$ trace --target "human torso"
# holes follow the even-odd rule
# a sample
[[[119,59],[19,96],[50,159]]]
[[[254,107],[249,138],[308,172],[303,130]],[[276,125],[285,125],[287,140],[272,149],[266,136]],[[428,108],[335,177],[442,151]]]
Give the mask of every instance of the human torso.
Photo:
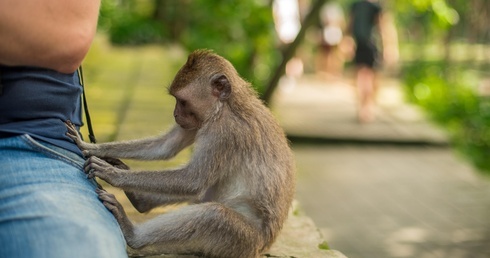
[[[82,90],[77,72],[70,74],[63,74],[52,70],[30,67],[14,67],[0,66],[0,81],[2,89],[0,96],[0,136],[28,134],[34,138],[77,153],[81,154],[78,148],[69,138],[65,136],[66,130],[64,121],[69,120],[79,126],[82,124],[81,118],[80,97]]]

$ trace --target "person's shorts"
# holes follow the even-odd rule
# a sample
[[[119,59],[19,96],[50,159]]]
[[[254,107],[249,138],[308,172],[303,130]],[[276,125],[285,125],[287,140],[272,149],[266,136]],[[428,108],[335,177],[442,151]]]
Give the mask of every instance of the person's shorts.
[[[357,42],[356,47],[354,62],[358,65],[365,65],[369,67],[373,68],[376,66],[378,57],[378,52],[376,46],[370,42],[365,43]]]

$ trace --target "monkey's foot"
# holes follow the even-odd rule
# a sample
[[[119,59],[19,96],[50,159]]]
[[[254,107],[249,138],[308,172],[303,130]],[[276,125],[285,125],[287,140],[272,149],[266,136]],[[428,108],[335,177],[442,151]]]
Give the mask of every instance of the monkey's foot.
[[[118,202],[114,195],[102,189],[95,189],[96,193],[97,193],[99,198],[107,209],[117,218],[121,218],[121,212],[124,213],[122,205]]]
[[[102,201],[103,205],[110,211],[118,222],[123,233],[127,241],[131,241],[134,234],[133,229],[133,225],[128,218],[121,204],[117,200],[114,195],[102,189],[95,189],[96,193],[98,194],[98,198]]]

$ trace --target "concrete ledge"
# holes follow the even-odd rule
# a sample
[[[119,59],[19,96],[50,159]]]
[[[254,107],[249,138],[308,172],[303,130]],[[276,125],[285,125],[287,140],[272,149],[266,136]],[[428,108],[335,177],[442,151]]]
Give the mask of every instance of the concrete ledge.
[[[286,223],[278,239],[265,256],[268,257],[279,257],[283,258],[290,257],[308,257],[343,258],[347,258],[343,254],[335,250],[330,250],[327,243],[316,227],[312,219],[301,213],[299,209],[296,206],[290,214]]]
[[[266,257],[289,258],[296,257],[309,258],[307,257],[316,258],[322,257],[327,258],[347,258],[343,254],[338,251],[329,249],[328,245],[319,232],[311,219],[300,212],[295,202],[287,220],[281,233],[276,241],[269,251],[263,256]],[[128,250],[129,257],[139,257],[154,258],[158,257],[169,258],[193,258],[198,257],[193,255],[176,255],[172,254],[150,255],[133,250]]]

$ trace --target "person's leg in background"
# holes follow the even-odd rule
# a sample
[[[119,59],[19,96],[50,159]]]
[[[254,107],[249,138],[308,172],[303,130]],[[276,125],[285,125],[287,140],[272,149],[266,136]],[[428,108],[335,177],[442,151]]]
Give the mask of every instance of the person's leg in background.
[[[375,71],[377,56],[377,50],[374,44],[370,42],[357,42],[355,56],[354,60],[356,64],[356,84],[358,96],[358,121],[361,123],[368,123],[374,121],[375,116],[376,80],[376,69]]]
[[[359,65],[357,68],[356,85],[357,83],[358,97],[359,101],[358,102],[358,120],[362,123],[372,122],[375,118],[375,99],[376,91],[375,87],[376,75],[374,69],[368,66],[364,65]]]

